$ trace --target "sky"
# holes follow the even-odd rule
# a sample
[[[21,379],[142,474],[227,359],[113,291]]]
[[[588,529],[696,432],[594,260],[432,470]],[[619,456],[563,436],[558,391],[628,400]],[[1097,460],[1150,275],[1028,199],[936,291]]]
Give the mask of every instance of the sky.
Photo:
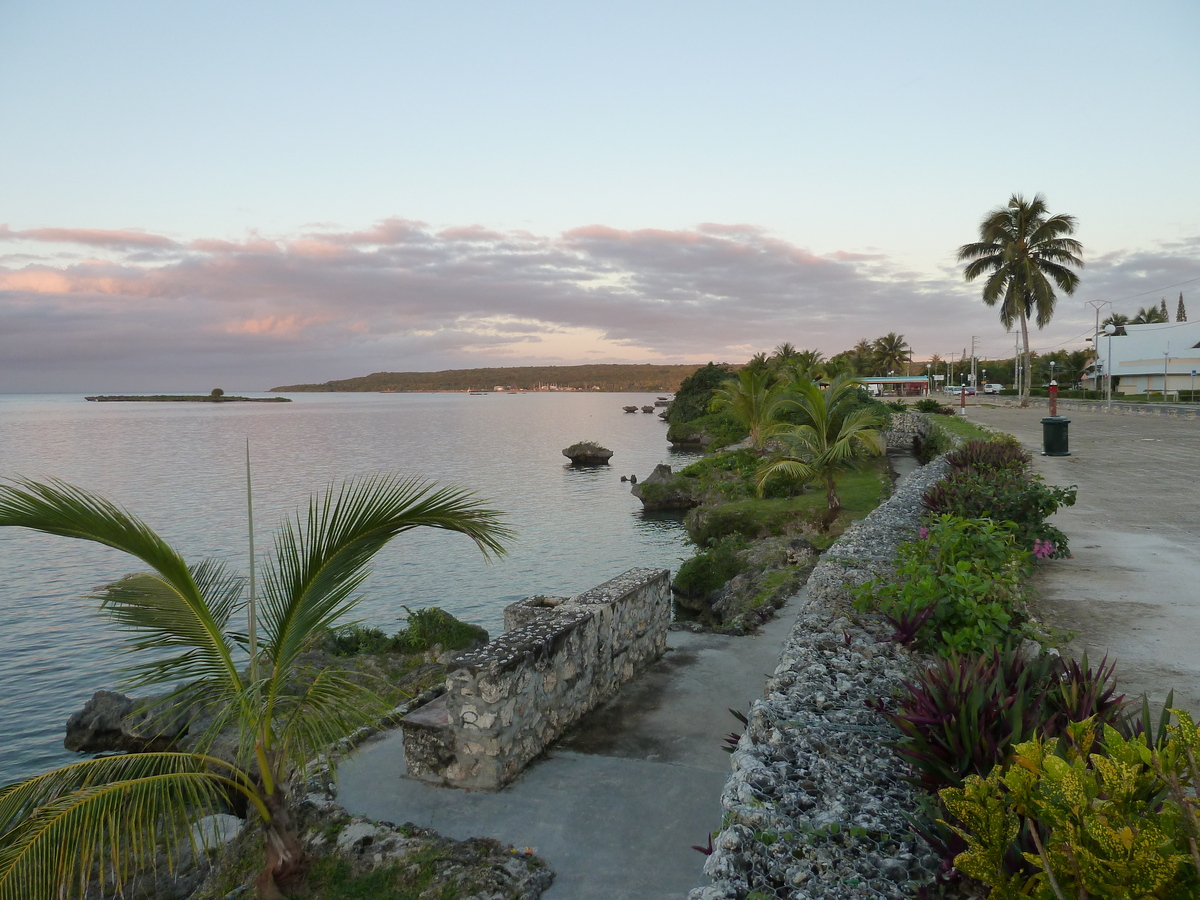
[[[1179,293],[1200,317],[1200,6],[1191,0],[1130,3],[764,2],[333,2],[0,0],[0,392],[250,390],[391,371],[598,362],[739,362],[786,341],[830,355],[888,332],[903,333],[918,359],[976,349],[981,356],[1011,355],[1014,341],[956,263],[956,248],[977,238],[980,219],[1014,194],[1044,194],[1051,212],[1075,216],[1086,263],[1075,295],[1060,296],[1053,323],[1030,339],[1034,350],[1080,349],[1095,326],[1094,300],[1128,314],[1165,296],[1173,316]]]

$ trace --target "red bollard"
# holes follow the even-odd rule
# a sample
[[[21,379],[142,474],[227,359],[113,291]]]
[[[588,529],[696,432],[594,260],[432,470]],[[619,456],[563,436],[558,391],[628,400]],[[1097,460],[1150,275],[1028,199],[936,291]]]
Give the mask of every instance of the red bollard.
[[[1057,416],[1057,401],[1058,389],[1056,383],[1052,381],[1049,386],[1048,392],[1049,396],[1049,416],[1053,417]]]

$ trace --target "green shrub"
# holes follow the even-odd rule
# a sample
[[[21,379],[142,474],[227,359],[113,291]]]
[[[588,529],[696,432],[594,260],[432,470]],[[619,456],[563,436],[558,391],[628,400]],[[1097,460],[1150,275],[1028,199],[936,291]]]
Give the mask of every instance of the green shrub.
[[[953,440],[945,430],[934,424],[926,433],[924,437],[918,434],[914,439],[913,446],[914,456],[920,465],[925,465],[949,450],[954,446]]]
[[[413,611],[404,606],[407,617],[406,627],[397,632],[394,639],[405,652],[421,652],[439,646],[446,650],[458,650],[485,643],[489,640],[487,631],[479,626],[463,622],[441,608],[429,607]]]
[[[711,362],[683,380],[672,402],[668,416],[668,422],[673,425],[687,423],[706,415],[714,393],[732,374],[731,367],[725,364],[715,365]]]
[[[888,409],[894,412],[908,412],[908,407],[906,403],[899,400],[885,402],[885,405]]]
[[[991,471],[980,469],[960,469],[928,490],[923,497],[923,505],[930,514],[936,516],[949,515],[971,519],[988,518],[1000,523],[1007,523],[1023,547],[1034,549],[1048,541],[1053,547],[1052,557],[1061,558],[1069,555],[1068,540],[1060,530],[1045,521],[1061,507],[1074,505],[1076,497],[1076,486],[1064,488],[1049,486],[1038,476],[1012,470]]]
[[[1033,739],[1014,745],[1014,764],[967,778],[963,786],[943,789],[939,797],[958,824],[951,825],[968,845],[953,861],[960,871],[992,887],[991,897],[1002,899],[1018,897],[1179,900],[1200,896],[1200,829],[1197,825],[1200,735],[1187,712],[1172,710],[1178,720],[1162,748],[1149,747],[1143,735],[1127,739],[1109,725],[1098,746],[1094,721],[1072,724],[1065,739]]]
[[[916,411],[923,413],[937,413],[941,407],[941,403],[937,399],[930,397],[919,399],[915,405]]]
[[[945,655],[984,652],[1013,643],[1022,616],[1018,613],[1022,576],[1030,570],[1032,554],[1018,547],[1010,530],[986,519],[962,519],[944,515],[923,530],[921,539],[899,545],[895,575],[886,580],[871,580],[854,590],[854,606],[861,611],[873,608],[888,617],[902,630],[906,623],[920,622],[908,637],[919,646]]]
[[[680,566],[672,585],[674,590],[685,597],[697,599],[706,598],[721,588],[731,579],[743,571],[745,563],[739,554],[745,547],[745,539],[740,535],[730,535],[716,541],[708,548],[699,552]]]
[[[697,546],[705,546],[728,535],[740,535],[749,539],[756,539],[785,533],[790,525],[800,520],[811,522],[814,518],[811,511],[782,500],[748,498],[693,510],[685,520],[689,536]]]
[[[668,428],[667,439],[673,443],[701,443],[706,435],[709,439],[708,448],[714,450],[739,442],[748,436],[749,431],[727,412],[719,412],[699,417],[684,423],[673,424]]]
[[[425,652],[436,645],[446,650],[458,650],[488,642],[488,633],[482,627],[463,622],[439,607],[428,607],[414,611],[405,606],[407,625],[390,638],[381,629],[359,625],[349,625],[330,632],[325,637],[323,647],[334,656],[345,657],[367,654]]]
[[[364,654],[374,654],[394,652],[400,652],[393,639],[380,629],[359,625],[348,625],[329,632],[324,639],[323,646],[326,651],[337,657],[348,657]]]

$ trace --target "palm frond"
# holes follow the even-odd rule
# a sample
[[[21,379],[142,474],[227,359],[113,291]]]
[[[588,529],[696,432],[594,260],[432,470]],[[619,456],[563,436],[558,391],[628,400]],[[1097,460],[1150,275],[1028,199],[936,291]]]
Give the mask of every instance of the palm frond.
[[[502,555],[512,534],[498,511],[483,506],[470,492],[454,488],[442,488],[414,479],[400,480],[387,475],[351,480],[311,501],[306,522],[285,523],[276,538],[276,558],[263,578],[263,647],[277,672],[285,672],[318,634],[331,626],[354,606],[353,593],[367,575],[372,557],[396,535],[421,526],[458,532],[471,538],[485,555]]]
[[[83,489],[55,480],[44,482],[20,480],[10,485],[0,485],[0,526],[18,526],[41,532],[95,542],[126,552],[148,564],[155,572],[118,581],[100,594],[101,602],[126,630],[139,631],[143,636],[131,643],[134,648],[184,646],[194,649],[187,655],[189,666],[201,668],[208,676],[221,675],[237,682],[237,671],[222,631],[224,622],[217,618],[195,577],[180,555],[143,521],[108,500]],[[202,567],[197,569],[206,587],[224,584],[213,569]],[[223,586],[218,592],[215,610],[221,615],[226,599]],[[155,603],[165,606],[162,612],[154,612]]]
[[[167,851],[169,865],[190,838],[189,821],[225,809],[230,792],[251,793],[246,777],[219,760],[190,754],[166,753],[107,757],[79,763],[0,789],[0,900],[83,895],[89,878],[120,887],[134,869],[154,861],[158,849]]]
[[[307,687],[298,695],[281,698],[276,708],[274,745],[277,753],[287,761],[288,776],[300,771],[317,754],[362,726],[373,724],[395,706],[395,700],[386,696],[389,686],[385,683],[374,685],[357,681],[334,669],[328,668],[312,674]]]

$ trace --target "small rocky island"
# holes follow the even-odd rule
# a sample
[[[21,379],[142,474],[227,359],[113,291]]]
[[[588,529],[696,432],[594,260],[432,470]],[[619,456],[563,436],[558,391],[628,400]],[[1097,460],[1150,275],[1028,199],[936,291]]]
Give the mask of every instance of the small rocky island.
[[[574,465],[607,465],[613,455],[613,451],[602,446],[598,443],[593,441],[585,441],[576,443],[562,450],[563,455],[568,457]]]
[[[153,395],[97,395],[84,397],[87,401],[106,402],[206,402],[215,403],[238,402],[258,402],[269,403],[292,402],[290,398],[283,397],[257,398],[226,395],[222,389],[216,388],[208,395],[192,394],[185,394],[169,395],[165,394]]]

